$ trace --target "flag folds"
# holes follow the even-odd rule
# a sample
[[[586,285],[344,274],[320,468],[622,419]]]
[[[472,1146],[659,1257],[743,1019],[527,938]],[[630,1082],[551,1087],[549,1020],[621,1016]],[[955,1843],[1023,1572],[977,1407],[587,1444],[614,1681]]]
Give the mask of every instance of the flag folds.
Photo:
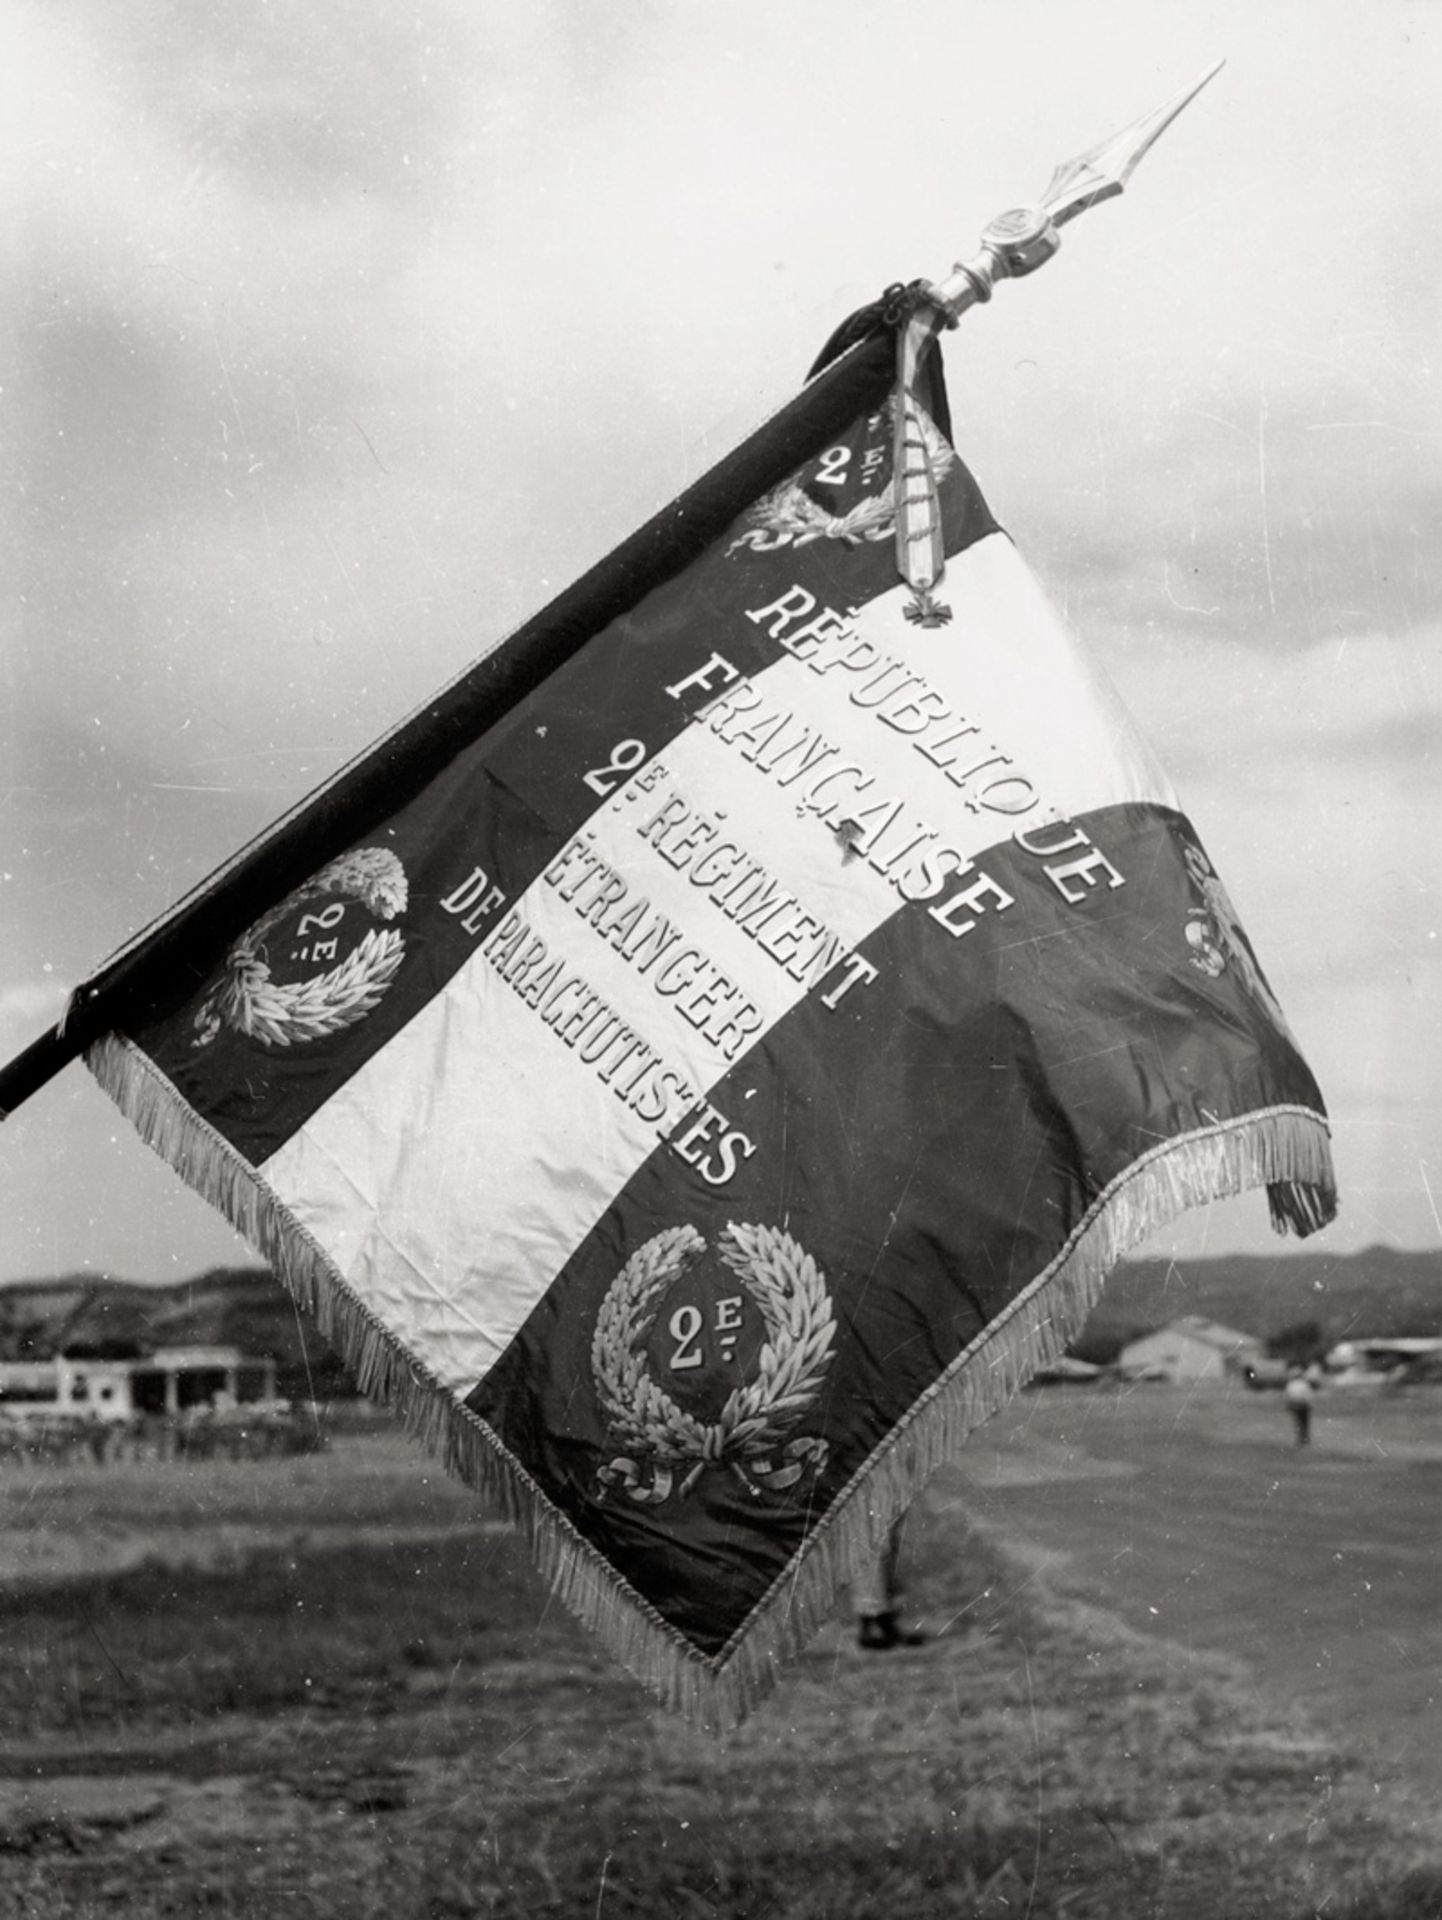
[[[435,711],[375,750],[365,804],[337,812],[302,877],[249,900],[247,927],[206,974],[89,1049],[90,1067],[151,1143],[251,1239],[374,1390],[523,1526],[562,1597],[661,1696],[714,1724],[738,1719],[831,1604],[837,1585],[944,1456],[1076,1334],[1117,1256],[1185,1207],[1265,1184],[1279,1225],[1310,1232],[1335,1206],[1323,1103],[1199,836],[1105,680],[1058,620],[948,441],[937,355],[913,327],[894,388],[890,334],[876,323],[694,503],[658,520],[653,552],[627,548],[529,638],[534,664],[481,725]],[[921,579],[898,574],[897,483],[924,517]]]

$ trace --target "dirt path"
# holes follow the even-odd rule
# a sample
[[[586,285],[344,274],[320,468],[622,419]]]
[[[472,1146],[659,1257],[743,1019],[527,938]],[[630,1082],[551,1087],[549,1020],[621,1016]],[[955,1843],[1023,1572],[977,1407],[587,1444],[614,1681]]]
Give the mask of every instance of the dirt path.
[[[1295,1448],[1278,1396],[1235,1388],[1186,1389],[1149,1385],[1128,1390],[1052,1389],[1027,1394],[975,1438],[962,1469],[950,1470],[940,1488],[1041,1573],[1052,1590],[1112,1611],[1130,1626],[1164,1638],[1182,1667],[1196,1648],[1243,1657],[1272,1691],[1370,1757],[1379,1788],[1410,1787],[1441,1796],[1442,1609],[1437,1606],[1439,1563],[1436,1523],[1442,1508],[1442,1392],[1337,1391],[1323,1396],[1310,1448]]]

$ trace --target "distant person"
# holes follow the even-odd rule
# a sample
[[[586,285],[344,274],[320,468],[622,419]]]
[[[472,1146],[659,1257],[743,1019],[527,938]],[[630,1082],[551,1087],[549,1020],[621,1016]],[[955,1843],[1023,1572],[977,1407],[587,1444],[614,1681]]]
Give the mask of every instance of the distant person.
[[[851,1602],[857,1625],[858,1646],[867,1651],[884,1651],[900,1646],[920,1646],[926,1636],[903,1626],[901,1619],[899,1565],[906,1514],[902,1514],[889,1528],[879,1548],[863,1560],[851,1582]]]
[[[1300,1447],[1309,1444],[1312,1409],[1315,1396],[1315,1387],[1309,1374],[1298,1365],[1290,1369],[1283,1391],[1284,1401],[1294,1425],[1296,1445]]]

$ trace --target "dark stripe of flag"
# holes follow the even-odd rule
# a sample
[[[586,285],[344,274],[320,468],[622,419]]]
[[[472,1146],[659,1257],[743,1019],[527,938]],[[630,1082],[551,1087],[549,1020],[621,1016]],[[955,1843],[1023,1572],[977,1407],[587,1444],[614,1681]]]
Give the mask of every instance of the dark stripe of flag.
[[[712,1186],[667,1147],[651,1155],[600,1220],[469,1402],[580,1530],[700,1652],[722,1649],[870,1454],[965,1349],[1053,1261],[1109,1185],[1158,1145],[1239,1115],[1290,1103],[1323,1112],[1313,1077],[1234,966],[1216,976],[1200,967],[1187,931],[1203,907],[1185,855],[1196,837],[1182,816],[1153,805],[1105,808],[1034,836],[1047,849],[1078,829],[1127,877],[1124,887],[1059,885],[1047,869],[1064,864],[1004,841],[975,862],[1015,901],[953,940],[918,902],[898,911],[859,946],[878,978],[831,1009],[808,994],[732,1068],[711,1094],[717,1108],[741,1120],[756,1148],[722,1189]],[[816,1260],[826,1277],[841,1330],[820,1403],[797,1430],[827,1441],[825,1469],[785,1495],[761,1491],[724,1467],[706,1469],[688,1493],[643,1506],[597,1478],[618,1447],[598,1404],[590,1349],[602,1300],[629,1255],[659,1231],[689,1223],[714,1247],[729,1221],[783,1228]],[[686,1375],[659,1372],[665,1391],[684,1389]]]

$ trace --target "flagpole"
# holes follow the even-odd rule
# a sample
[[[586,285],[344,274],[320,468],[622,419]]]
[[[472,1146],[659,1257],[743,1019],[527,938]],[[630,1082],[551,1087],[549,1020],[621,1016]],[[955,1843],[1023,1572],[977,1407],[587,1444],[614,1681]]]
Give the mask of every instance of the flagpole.
[[[257,899],[282,897],[336,857],[433,776],[441,756],[475,741],[601,630],[701,552],[748,504],[785,478],[892,388],[898,309],[884,299],[861,315],[861,336],[817,372],[795,399],[674,501],[438,695],[297,805],[76,988],[63,1018],[0,1069],[1,1121],[106,1033],[180,1007],[197,992],[228,948],[254,922]],[[982,233],[979,252],[937,283],[918,282],[908,309],[929,304],[936,327],[953,325],[971,306],[989,301],[997,280],[1025,277],[1055,255],[1060,227],[1090,207],[1119,193],[1150,146],[1225,63],[1219,60],[1191,86],[1108,140],[1057,168],[1039,205],[1001,213]]]

